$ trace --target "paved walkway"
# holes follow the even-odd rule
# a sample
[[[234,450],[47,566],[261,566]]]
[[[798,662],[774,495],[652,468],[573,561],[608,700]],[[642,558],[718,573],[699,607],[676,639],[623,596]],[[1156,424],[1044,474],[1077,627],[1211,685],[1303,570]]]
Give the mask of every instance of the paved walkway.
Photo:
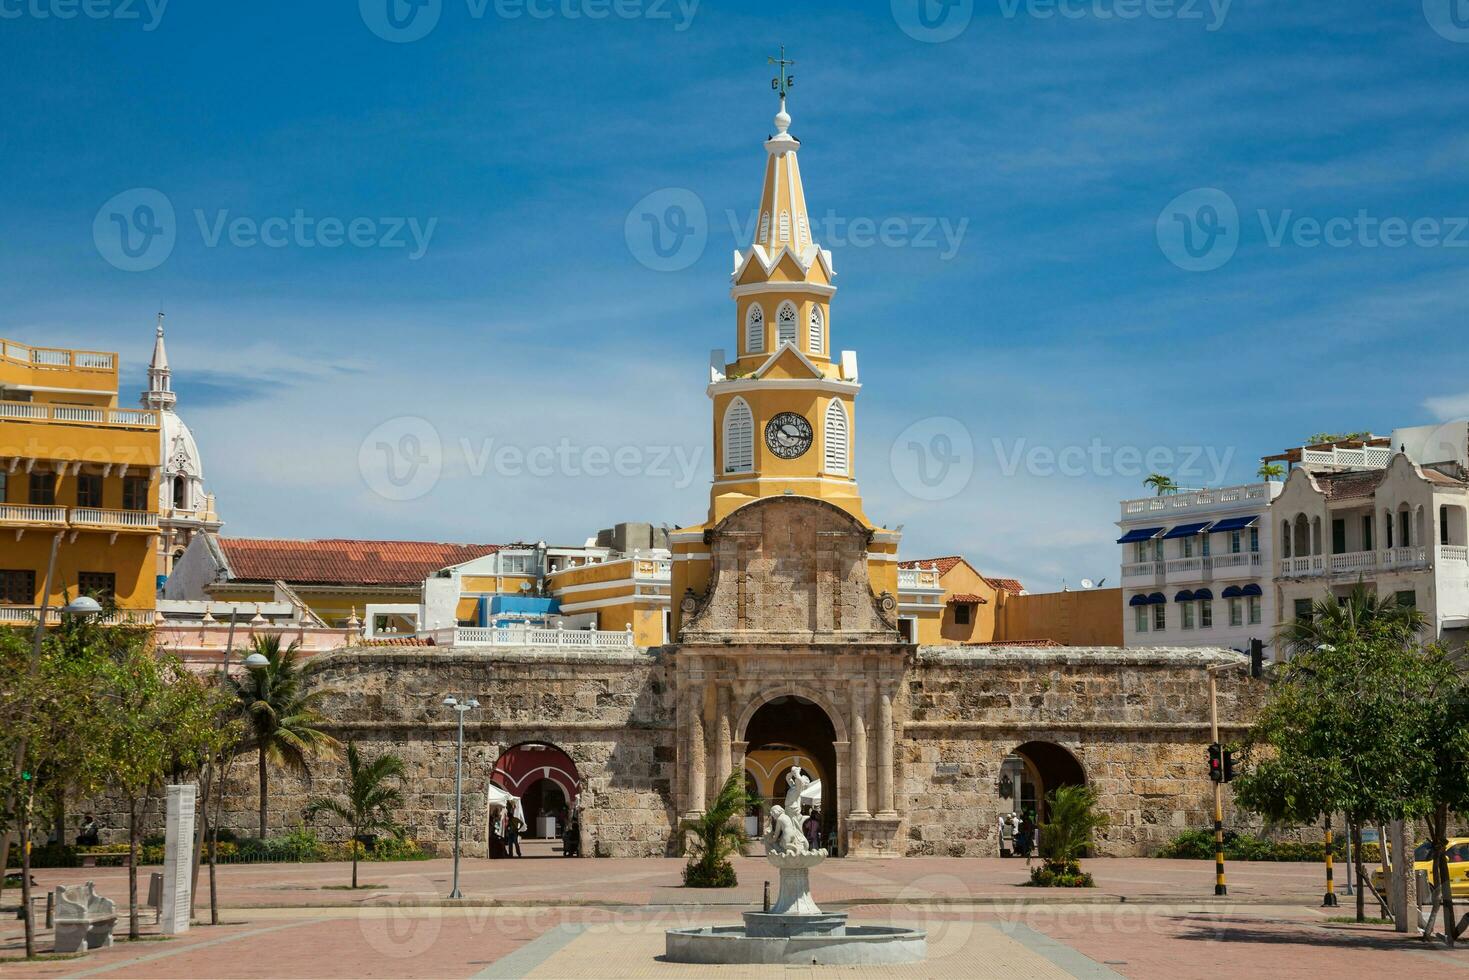
[[[574,860],[466,861],[460,881],[468,903],[445,906],[448,861],[364,866],[363,880],[391,886],[352,893],[322,888],[347,880],[348,865],[238,866],[221,869],[224,925],[195,927],[183,936],[114,946],[79,959],[18,963],[20,922],[0,921],[0,977],[308,978],[365,977],[783,977],[813,975],[852,977],[1058,977],[1215,978],[1222,972],[1275,977],[1364,976],[1406,970],[1419,977],[1469,976],[1469,951],[1450,953],[1392,933],[1390,927],[1329,923],[1321,909],[1316,868],[1302,865],[1235,865],[1228,899],[1198,894],[1212,890],[1212,864],[1153,860],[1096,860],[1087,862],[1103,887],[1084,893],[1022,889],[1023,862],[972,860],[829,861],[813,874],[815,895],[824,906],[849,910],[853,921],[924,928],[930,937],[930,959],[920,966],[883,968],[689,967],[662,961],[664,929],[738,921],[740,907],[758,907],[762,880],[775,877],[764,861],[741,861],[739,889],[714,892],[678,888],[679,860]],[[103,893],[126,896],[122,872],[92,869]],[[73,870],[37,872],[40,883],[79,880]]]

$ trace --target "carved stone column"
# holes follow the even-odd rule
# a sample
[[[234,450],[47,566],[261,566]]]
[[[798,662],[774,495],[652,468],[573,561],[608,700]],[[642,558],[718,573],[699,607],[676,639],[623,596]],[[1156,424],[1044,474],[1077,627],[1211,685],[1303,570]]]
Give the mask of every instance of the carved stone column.
[[[865,718],[864,685],[860,681],[852,683],[850,700],[851,710],[850,740],[851,760],[851,779],[852,789],[850,813],[854,816],[867,816],[870,812],[868,807],[867,756],[867,742]]]
[[[720,684],[716,690],[716,718],[714,734],[715,741],[714,748],[715,793],[720,792],[732,772],[731,744],[732,740],[731,695],[728,685]]]
[[[688,714],[688,762],[687,769],[688,787],[688,811],[690,815],[704,812],[706,804],[706,730],[704,720],[704,684],[695,681],[690,687],[686,709]]]
[[[880,816],[891,816],[895,814],[894,795],[894,729],[891,694],[885,686],[878,691],[877,704],[877,807]]]

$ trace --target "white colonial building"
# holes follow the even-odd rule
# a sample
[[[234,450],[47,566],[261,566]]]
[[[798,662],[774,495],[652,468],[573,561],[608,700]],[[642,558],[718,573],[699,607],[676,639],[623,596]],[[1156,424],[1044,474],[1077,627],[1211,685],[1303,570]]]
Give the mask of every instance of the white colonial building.
[[[1279,622],[1310,615],[1312,602],[1328,594],[1345,597],[1359,581],[1377,595],[1390,595],[1425,612],[1435,637],[1463,646],[1469,623],[1469,486],[1469,422],[1395,430],[1390,441],[1374,440],[1356,449],[1306,449],[1294,452],[1290,476],[1271,509],[1271,535],[1277,542],[1274,583]]]
[[[160,421],[162,471],[159,488],[158,585],[160,592],[176,561],[194,538],[205,532],[217,532],[222,525],[215,510],[214,496],[205,491],[202,458],[192,432],[176,411],[177,396],[172,387],[171,371],[165,346],[163,316],[159,313],[154,347],[147,374],[148,388],[141,396],[141,407],[158,413]]]
[[[1169,647],[1202,646],[1248,650],[1251,639],[1261,639],[1270,652],[1276,616],[1272,587],[1273,555],[1267,515],[1272,500],[1282,491],[1281,483],[1263,482],[1214,489],[1192,490],[1123,501],[1119,520],[1124,644],[1130,647],[1148,646]]]

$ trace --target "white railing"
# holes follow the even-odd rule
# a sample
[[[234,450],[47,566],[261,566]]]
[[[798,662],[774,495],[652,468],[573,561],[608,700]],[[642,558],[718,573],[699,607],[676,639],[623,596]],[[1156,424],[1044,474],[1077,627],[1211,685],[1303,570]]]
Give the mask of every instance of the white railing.
[[[1156,561],[1146,561],[1144,562],[1126,563],[1122,565],[1122,576],[1125,578],[1154,576],[1163,570],[1163,563]]]
[[[926,567],[919,567],[913,568],[898,568],[898,585],[900,590],[907,590],[911,591],[924,590],[942,591],[939,574],[936,566]]]
[[[1189,557],[1169,560],[1166,563],[1166,571],[1171,574],[1181,572],[1202,572],[1204,565],[1204,559],[1200,556]]]
[[[6,418],[39,421],[67,422],[98,425],[111,425],[131,427],[157,427],[159,423],[158,413],[144,410],[57,405],[32,402],[0,401],[0,418]]]
[[[1306,464],[1369,468],[1383,468],[1389,463],[1392,453],[1390,447],[1367,446],[1359,448],[1332,447],[1331,449],[1302,449],[1302,463]]]
[[[1444,545],[1438,547],[1438,555],[1439,561],[1446,561],[1469,562],[1469,547]]]
[[[634,559],[634,574],[636,578],[660,581],[671,581],[672,559]]]
[[[152,512],[128,510],[113,510],[94,508],[74,508],[71,512],[71,523],[78,526],[99,527],[117,527],[143,529],[156,529],[158,525],[158,514]]]
[[[1123,518],[1144,514],[1174,513],[1200,508],[1212,508],[1224,504],[1258,500],[1269,500],[1269,489],[1267,484],[1247,484],[1216,489],[1183,491],[1164,495],[1123,501],[1121,506]]]
[[[1285,576],[1310,576],[1330,574],[1356,575],[1375,570],[1426,568],[1430,562],[1430,550],[1420,545],[1374,551],[1360,551],[1282,559],[1280,563],[1281,574]],[[1436,554],[1442,560],[1454,560],[1452,555],[1445,553],[1445,548],[1439,547]],[[1462,555],[1469,549],[1458,549]]]
[[[1208,561],[1211,567],[1215,569],[1222,569],[1240,567],[1252,567],[1260,565],[1261,560],[1259,552],[1241,552],[1237,553],[1229,553],[1211,556]]]
[[[57,506],[29,505],[17,505],[5,504],[0,506],[0,523],[8,523],[60,525],[66,525],[66,508]]]
[[[115,357],[111,352],[77,351],[67,349],[35,347],[10,341],[0,341],[0,351],[5,358],[40,367],[70,367],[111,371],[115,364]]]
[[[1330,572],[1335,573],[1374,569],[1378,566],[1378,554],[1374,551],[1350,552],[1330,555]]]
[[[0,624],[15,624],[34,625],[41,611],[38,606],[24,606],[0,605]],[[97,620],[106,625],[128,623],[145,625],[153,622],[153,613],[136,610],[120,610]],[[58,607],[54,605],[47,609],[46,625],[58,625],[61,620],[61,613]]]
[[[453,629],[442,629],[431,632],[436,644],[456,646],[588,648],[634,648],[634,634],[630,628],[622,631],[580,630],[557,628],[510,627],[458,627]]]

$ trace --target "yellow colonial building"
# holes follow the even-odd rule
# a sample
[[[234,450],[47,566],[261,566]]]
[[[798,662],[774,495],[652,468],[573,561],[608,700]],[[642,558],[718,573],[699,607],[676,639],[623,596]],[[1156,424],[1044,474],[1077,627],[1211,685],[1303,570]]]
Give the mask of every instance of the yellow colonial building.
[[[48,601],[54,607],[81,593],[111,600],[126,614],[150,621],[155,604],[161,433],[159,412],[118,407],[118,358],[117,353],[33,346],[0,339],[0,623],[32,621],[41,603],[52,553],[57,557]]]
[[[873,591],[896,595],[898,532],[875,526],[864,513],[856,478],[855,441],[855,400],[860,387],[856,352],[834,350],[832,311],[835,272],[831,253],[814,240],[798,160],[799,141],[789,131],[791,121],[783,98],[775,120],[776,134],[765,142],[766,160],[754,240],[746,250],[735,252],[731,279],[735,333],[732,359],[723,348],[711,353],[707,393],[712,403],[714,473],[707,522],[670,533],[673,596],[705,594],[709,586],[711,557],[705,533],[748,503],[773,496],[799,496],[821,500],[840,508],[872,532],[867,560]],[[673,636],[681,627],[682,609],[675,603],[670,620]]]

